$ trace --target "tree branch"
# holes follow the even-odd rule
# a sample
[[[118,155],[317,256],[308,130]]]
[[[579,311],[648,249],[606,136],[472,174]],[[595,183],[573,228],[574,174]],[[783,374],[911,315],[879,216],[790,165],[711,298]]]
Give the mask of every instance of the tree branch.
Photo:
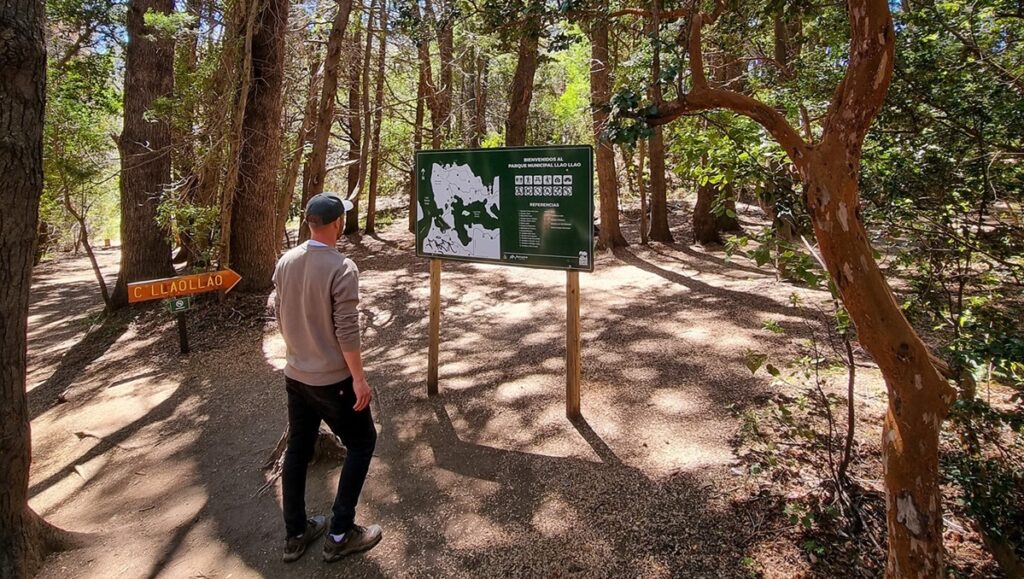
[[[806,144],[798,133],[779,111],[752,97],[730,90],[709,86],[704,69],[702,49],[702,28],[715,22],[724,13],[725,3],[719,0],[711,14],[694,14],[690,23],[687,49],[691,75],[692,89],[660,107],[656,114],[646,117],[647,123],[652,126],[662,125],[682,116],[717,108],[727,109],[747,117],[762,125],[784,149],[792,161],[799,166],[803,161]]]
[[[637,16],[645,18],[653,18],[653,11],[643,8],[625,8],[608,14],[608,18],[617,18],[629,15]],[[659,11],[659,19],[664,22],[676,21],[690,16],[691,10],[687,8],[680,8],[680,9],[665,11]]]
[[[886,0],[847,0],[851,34],[849,64],[845,75],[836,90],[824,122],[821,141],[828,142],[841,138],[848,151],[858,156],[865,136],[874,118],[882,106],[892,76],[894,61],[894,35],[892,19]]]

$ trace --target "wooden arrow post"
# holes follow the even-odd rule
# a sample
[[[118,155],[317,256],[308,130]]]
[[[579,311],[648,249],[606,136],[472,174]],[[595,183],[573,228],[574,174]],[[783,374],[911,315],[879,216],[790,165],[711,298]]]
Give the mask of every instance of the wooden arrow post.
[[[235,271],[229,269],[220,271],[132,283],[128,284],[129,303],[136,303],[166,298],[169,311],[175,314],[181,354],[188,354],[190,350],[187,332],[187,319],[185,311],[191,307],[193,294],[220,291],[226,294],[242,279]]]
[[[440,299],[441,259],[430,259],[430,286],[429,321],[428,368],[428,375],[427,390],[430,397],[438,394],[439,337],[440,327]]]
[[[242,278],[231,269],[170,278],[129,283],[128,288],[129,303],[133,303],[184,296],[214,291],[230,291]]]
[[[179,337],[180,354],[189,354],[189,345],[187,331],[187,321],[185,312],[180,312],[176,314]]]
[[[580,305],[579,272],[570,270],[567,274],[566,292],[567,308],[566,361],[566,416],[570,419],[575,419],[581,417],[581,392],[580,388],[581,366],[580,335]]]

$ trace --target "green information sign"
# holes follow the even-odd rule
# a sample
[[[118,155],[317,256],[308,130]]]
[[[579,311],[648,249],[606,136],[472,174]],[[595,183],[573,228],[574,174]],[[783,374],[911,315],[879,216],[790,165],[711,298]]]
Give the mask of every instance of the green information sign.
[[[425,257],[563,270],[593,271],[593,154],[591,146],[565,146],[459,150],[422,151],[416,152],[417,194],[418,215],[416,228],[417,256]]]
[[[170,313],[180,313],[189,310],[193,304],[193,298],[190,296],[184,296],[165,300],[165,305]]]

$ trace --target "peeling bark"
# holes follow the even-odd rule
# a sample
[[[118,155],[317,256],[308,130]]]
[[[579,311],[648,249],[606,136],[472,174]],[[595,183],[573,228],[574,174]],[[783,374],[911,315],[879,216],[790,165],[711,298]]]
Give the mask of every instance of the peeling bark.
[[[938,450],[940,426],[956,394],[931,362],[929,351],[903,315],[876,262],[859,214],[857,170],[859,159],[852,156],[839,129],[810,154],[802,174],[821,254],[855,324],[860,342],[878,365],[885,379],[890,400],[883,428],[884,479],[886,488],[888,540],[887,577],[939,577],[943,571],[942,520]]]
[[[647,122],[661,124],[682,115],[715,108],[729,109],[761,124],[783,148],[800,173],[821,256],[856,327],[861,344],[879,366],[887,386],[889,402],[883,429],[884,476],[887,496],[887,526],[888,532],[887,577],[940,577],[944,574],[938,446],[940,427],[956,394],[933,362],[930,352],[903,314],[875,259],[860,216],[858,183],[861,151],[866,133],[882,105],[892,76],[895,40],[888,0],[847,0],[851,35],[849,64],[842,82],[836,88],[819,143],[806,143],[780,112],[757,100],[734,91],[709,86],[702,66],[701,27],[716,20],[717,15],[693,14],[687,40],[693,90],[669,103]],[[725,8],[723,3],[717,4],[716,13]]]

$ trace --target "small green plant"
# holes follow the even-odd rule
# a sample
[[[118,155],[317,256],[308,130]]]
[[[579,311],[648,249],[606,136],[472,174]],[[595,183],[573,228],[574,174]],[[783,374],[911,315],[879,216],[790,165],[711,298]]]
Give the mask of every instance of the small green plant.
[[[805,530],[811,530],[814,525],[814,517],[807,507],[800,503],[792,502],[786,504],[783,510],[784,515],[786,515],[791,525],[798,525]]]
[[[826,551],[824,546],[812,539],[808,539],[802,543],[802,547],[805,552],[812,554],[820,558],[824,556]]]

